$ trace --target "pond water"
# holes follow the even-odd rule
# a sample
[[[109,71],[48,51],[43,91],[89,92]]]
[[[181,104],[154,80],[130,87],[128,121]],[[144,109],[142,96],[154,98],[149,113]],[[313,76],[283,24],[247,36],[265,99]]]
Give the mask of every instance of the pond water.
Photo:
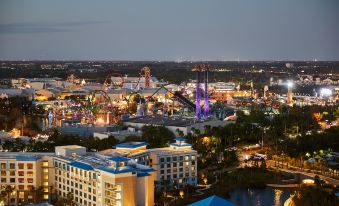
[[[292,190],[281,189],[275,188],[267,187],[262,189],[254,188],[242,188],[236,189],[230,193],[230,201],[234,203],[239,206],[283,206],[285,201],[288,199],[293,192]]]

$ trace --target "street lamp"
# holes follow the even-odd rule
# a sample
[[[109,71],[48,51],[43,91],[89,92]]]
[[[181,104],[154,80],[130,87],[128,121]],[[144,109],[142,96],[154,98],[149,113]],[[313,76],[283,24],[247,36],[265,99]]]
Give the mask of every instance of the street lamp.
[[[180,190],[179,194],[182,199],[184,196],[184,191],[182,190]]]

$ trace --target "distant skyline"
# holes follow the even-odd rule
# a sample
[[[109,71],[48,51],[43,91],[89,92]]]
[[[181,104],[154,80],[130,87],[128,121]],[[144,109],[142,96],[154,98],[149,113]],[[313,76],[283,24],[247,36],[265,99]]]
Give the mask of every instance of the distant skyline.
[[[284,61],[303,60],[312,60],[316,59],[320,61],[339,60],[339,0],[180,0],[163,1],[155,0],[102,0],[98,1],[88,0],[24,0],[1,0],[0,5],[0,60],[90,60],[183,61],[211,61],[280,60]]]

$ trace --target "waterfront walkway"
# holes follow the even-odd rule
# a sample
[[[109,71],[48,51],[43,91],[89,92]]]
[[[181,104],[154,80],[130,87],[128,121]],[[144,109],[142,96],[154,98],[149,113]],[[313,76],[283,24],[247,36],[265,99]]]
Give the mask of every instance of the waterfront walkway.
[[[300,174],[310,178],[314,178],[315,176],[319,176],[319,178],[330,184],[335,185],[333,186],[338,186],[339,184],[339,180],[335,179],[331,177],[326,176],[319,174],[312,173],[304,171],[299,171],[288,169],[277,167],[275,165],[276,162],[272,160],[267,160],[266,163],[269,169],[270,168],[271,168],[286,172],[294,174]],[[292,167],[294,166],[290,166],[288,167]],[[297,166],[296,168],[298,169]]]

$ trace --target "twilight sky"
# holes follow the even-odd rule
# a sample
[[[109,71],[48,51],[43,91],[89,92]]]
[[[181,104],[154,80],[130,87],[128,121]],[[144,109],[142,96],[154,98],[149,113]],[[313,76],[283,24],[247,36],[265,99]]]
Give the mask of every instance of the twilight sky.
[[[0,60],[155,60],[239,60],[285,60],[339,60],[339,0],[334,0],[0,0]]]

